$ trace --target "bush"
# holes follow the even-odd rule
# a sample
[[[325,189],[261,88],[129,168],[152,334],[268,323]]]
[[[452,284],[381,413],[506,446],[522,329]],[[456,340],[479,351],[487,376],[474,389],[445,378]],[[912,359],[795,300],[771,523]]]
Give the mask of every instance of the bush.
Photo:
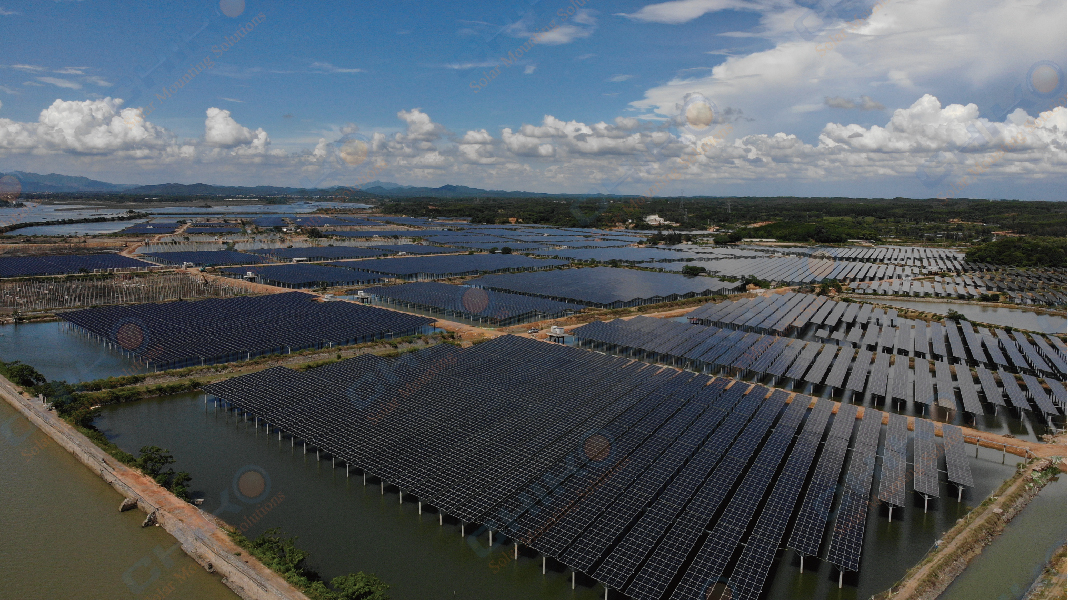
[[[33,367],[17,361],[12,362],[0,362],[0,373],[13,383],[21,387],[30,388],[46,383],[46,378]]]

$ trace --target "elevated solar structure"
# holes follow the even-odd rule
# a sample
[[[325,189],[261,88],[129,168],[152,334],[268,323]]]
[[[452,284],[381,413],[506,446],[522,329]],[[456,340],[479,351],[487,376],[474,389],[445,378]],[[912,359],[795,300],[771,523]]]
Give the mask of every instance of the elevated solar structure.
[[[804,426],[768,499],[729,578],[728,585],[735,600],[757,600],[760,596],[790,519],[806,481],[832,410],[832,403],[818,399],[815,406],[810,412]],[[798,397],[794,401],[808,401],[808,397]]]
[[[242,227],[236,224],[218,223],[205,223],[203,224],[192,224],[186,229],[186,233],[191,235],[204,234],[237,233],[242,232]]]
[[[376,244],[370,247],[390,253],[418,255],[423,255],[453,253],[459,252],[459,249],[419,244]]]
[[[604,267],[596,267],[545,272],[508,275],[489,275],[467,282],[471,285],[502,291],[513,292],[578,303],[601,308],[614,308],[639,305],[714,294],[726,294],[735,292],[737,284],[726,283],[710,277],[688,277],[680,275]]]
[[[406,309],[413,308],[430,311],[447,317],[452,316],[502,326],[542,319],[562,317],[586,309],[581,305],[472,287],[430,282],[423,282],[381,287],[366,288],[363,292],[383,302]]]
[[[798,399],[790,404],[778,421],[773,432],[754,459],[754,465],[747,473],[686,571],[671,597],[678,600],[700,596],[709,580],[717,580],[723,576],[763,497],[773,482],[779,467],[808,408],[808,401]]]
[[[396,230],[369,229],[367,230],[332,230],[327,233],[332,236],[355,238],[367,238],[373,241],[380,239],[383,241],[398,238],[402,238],[423,237],[423,232],[419,230],[400,229]]]
[[[878,498],[891,506],[889,517],[892,521],[892,506],[904,507],[907,500],[907,443],[908,439],[907,418],[900,414],[889,413],[889,421],[886,433],[879,485]]]
[[[473,537],[492,530],[494,538],[530,547],[633,598],[647,600],[690,594],[707,573],[744,577],[748,597],[758,597],[816,456],[830,485],[832,498],[856,419],[856,406],[840,405],[825,446],[842,450],[819,451],[833,403],[795,396],[744,383],[654,366],[624,358],[509,335],[464,349],[442,345],[392,358],[364,356],[302,371],[274,368],[208,385],[204,391],[257,422],[293,437],[293,443],[310,447],[382,481],[383,490],[392,489],[463,524]],[[879,412],[870,410],[858,427],[857,444],[866,447],[878,439]],[[723,568],[738,559],[732,572]],[[819,525],[821,537],[828,514]]]
[[[948,481],[958,486],[958,502],[965,487],[970,487],[974,485],[969,461],[965,453],[965,445],[961,429],[956,426],[946,424],[942,425],[943,440],[943,446],[946,460]]]
[[[867,407],[857,431],[851,459],[833,528],[831,540],[826,560],[843,571],[857,572],[859,568],[868,511],[871,503],[869,502],[876,461],[876,456],[883,413]]]
[[[472,275],[483,273],[528,271],[549,269],[566,265],[565,261],[531,258],[519,255],[483,254],[457,255],[402,257],[363,260],[357,261],[340,261],[328,263],[332,266],[387,275],[404,280],[430,280]],[[478,285],[474,282],[468,282],[472,285]]]
[[[827,522],[836,493],[836,489],[856,420],[857,406],[840,403],[813,476],[808,485],[801,508],[786,546],[804,555],[818,556]]]
[[[544,250],[532,252],[532,254],[576,261],[584,261],[607,262],[614,260],[631,263],[639,263],[669,261],[676,261],[691,257],[687,253],[653,248],[619,247],[615,248],[579,249]],[[576,240],[570,243],[580,244],[582,240]]]
[[[175,232],[181,225],[175,222],[150,222],[146,223],[139,223],[128,227],[118,232],[120,234],[155,235],[170,234]]]
[[[258,283],[294,289],[342,286],[380,283],[383,279],[382,275],[317,264],[296,263],[294,264],[266,265],[256,265],[244,267],[229,267],[222,269],[223,273],[233,277],[242,278],[251,273]]]
[[[181,266],[187,262],[197,266],[252,265],[268,262],[268,259],[262,256],[229,250],[211,251],[186,251],[145,253],[140,255],[148,259],[161,264],[172,266]]]
[[[150,263],[121,255],[120,254],[103,254],[57,255],[47,256],[0,257],[0,278],[59,275],[119,271],[146,270],[155,266]]]
[[[939,497],[938,474],[938,455],[933,422],[923,419],[916,419],[914,434],[914,490],[923,496],[926,508],[928,499]]]
[[[369,258],[387,255],[389,251],[382,249],[342,246],[325,246],[323,247],[286,248],[269,248],[250,250],[244,252],[262,256],[266,256],[281,262],[287,262],[296,259],[301,259],[309,261],[320,261],[357,258]]]
[[[74,328],[155,369],[163,369],[246,360],[263,355],[350,344],[428,332],[433,323],[431,319],[345,302],[321,302],[309,294],[294,292],[259,296],[93,308],[60,313],[59,317]]]

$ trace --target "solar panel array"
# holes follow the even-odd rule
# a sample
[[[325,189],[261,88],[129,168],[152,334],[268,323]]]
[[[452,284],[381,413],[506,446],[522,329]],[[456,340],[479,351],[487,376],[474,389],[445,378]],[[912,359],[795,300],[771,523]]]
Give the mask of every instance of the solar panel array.
[[[840,570],[855,572],[859,570],[860,559],[869,506],[869,501],[873,479],[882,418],[882,413],[867,407],[856,435],[852,455],[833,528],[827,561],[837,566]]]
[[[368,258],[382,256],[389,253],[384,250],[358,247],[338,246],[327,246],[325,247],[286,248],[270,248],[249,250],[245,252],[253,254],[267,256],[279,261],[299,258],[311,261],[317,261],[334,260],[346,258]]]
[[[815,406],[811,411],[768,500],[765,505],[734,569],[728,582],[733,598],[739,600],[758,600],[777,553],[779,546],[809,473],[833,407],[832,403],[818,399]]]
[[[605,308],[615,308],[667,301],[703,295],[732,293],[738,284],[726,283],[711,277],[688,277],[680,275],[604,267],[572,269],[540,273],[529,273],[510,275],[491,275],[472,280],[468,284],[495,290],[525,294]]]
[[[170,234],[175,232],[181,225],[175,222],[150,222],[146,223],[139,223],[128,227],[117,233],[124,234],[147,234],[151,235]]]
[[[840,404],[828,435],[814,474],[809,483],[802,506],[786,545],[804,555],[817,556],[819,551],[836,493],[836,489],[856,420],[857,406],[849,404]]]
[[[147,364],[152,368],[172,368],[246,360],[262,355],[349,344],[427,332],[433,323],[431,319],[345,302],[321,302],[309,294],[293,292],[260,296],[92,308],[62,313],[58,316],[76,328]]]
[[[155,262],[166,265],[180,266],[187,262],[197,266],[245,265],[260,264],[268,261],[265,257],[228,250],[219,250],[217,251],[193,251],[159,252],[145,253],[141,255]]]
[[[0,278],[56,275],[75,274],[83,272],[118,271],[147,269],[155,266],[147,262],[116,254],[85,254],[80,255],[31,256],[21,257],[0,257]]]
[[[440,346],[394,359],[365,356],[302,372],[275,368],[209,385],[205,391],[276,426],[464,521],[482,523],[502,537],[527,545],[638,599],[650,599],[674,592],[675,598],[699,589],[708,574],[721,573],[740,551],[735,576],[744,576],[752,597],[757,597],[819,446],[832,405],[800,396],[787,405],[788,394],[742,383],[686,373],[563,346],[504,336],[467,349]],[[845,405],[830,434],[849,438],[856,408]],[[742,549],[743,538],[754,518],[757,524]],[[722,513],[708,534],[709,520]]]
[[[416,308],[442,314],[504,326],[527,321],[561,317],[587,308],[581,305],[516,294],[511,294],[478,288],[432,282],[424,282],[364,289],[365,293],[378,299],[405,308]]]
[[[549,269],[566,265],[566,261],[543,259],[535,259],[520,255],[486,254],[456,255],[405,257],[333,262],[327,264],[357,270],[378,273],[408,280],[424,280],[457,277],[484,273],[528,271]],[[477,280],[469,283],[477,286]]]
[[[266,265],[257,265],[242,267],[229,267],[222,269],[222,273],[237,278],[246,277],[248,273],[252,273],[258,283],[290,288],[309,288],[380,283],[383,279],[382,275],[316,264],[294,263],[296,264]]]

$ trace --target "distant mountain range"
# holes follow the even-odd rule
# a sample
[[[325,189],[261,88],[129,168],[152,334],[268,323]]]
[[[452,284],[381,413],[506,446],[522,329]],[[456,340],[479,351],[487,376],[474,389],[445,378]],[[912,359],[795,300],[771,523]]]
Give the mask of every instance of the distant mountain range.
[[[337,194],[347,190],[349,197],[362,199],[387,198],[440,198],[445,199],[479,197],[573,197],[577,194],[552,194],[517,191],[491,190],[455,185],[445,185],[438,187],[417,187],[375,180],[358,188],[348,188],[341,186],[312,189],[270,186],[219,186],[201,183],[191,184],[170,183],[150,185],[115,184],[79,177],[54,174],[43,175],[19,171],[0,173],[0,177],[10,175],[19,180],[23,192],[38,193],[118,193],[151,197],[168,196],[208,196],[241,197]]]
[[[45,193],[94,192],[120,192],[137,186],[130,185],[114,184],[90,179],[85,177],[60,175],[53,173],[47,175],[18,171],[7,173],[0,173],[0,177],[7,176],[12,176],[19,180],[23,192]]]

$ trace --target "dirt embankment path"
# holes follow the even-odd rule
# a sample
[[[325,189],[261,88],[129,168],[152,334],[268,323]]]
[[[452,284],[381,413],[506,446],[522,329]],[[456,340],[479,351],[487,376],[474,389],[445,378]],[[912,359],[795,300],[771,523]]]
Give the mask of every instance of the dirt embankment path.
[[[246,600],[308,600],[306,596],[233,542],[221,523],[213,516],[176,497],[153,480],[119,462],[98,448],[86,437],[46,408],[39,400],[30,398],[12,385],[7,379],[0,377],[0,395],[43,432],[68,451],[128,499],[136,501],[137,508],[154,516],[155,522],[179,541],[182,549],[208,571],[221,573],[225,584]]]

